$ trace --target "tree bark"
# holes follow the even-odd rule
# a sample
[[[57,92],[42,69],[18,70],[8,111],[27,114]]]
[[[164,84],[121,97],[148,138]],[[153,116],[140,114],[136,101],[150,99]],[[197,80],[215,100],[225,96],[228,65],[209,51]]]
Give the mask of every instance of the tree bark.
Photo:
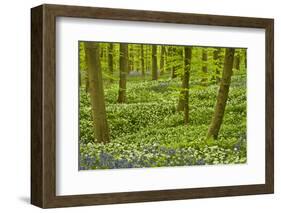
[[[106,114],[104,94],[103,86],[103,82],[101,68],[100,60],[99,45],[98,43],[93,43],[85,42],[85,47],[87,56],[87,60],[89,79],[90,96],[93,114],[94,134],[95,138],[98,143],[106,143],[110,141],[109,135],[109,131]]]
[[[119,88],[119,92],[117,102],[120,103],[125,103],[126,101],[126,85],[128,69],[129,66],[128,61],[128,44],[120,44],[120,71]]]
[[[144,60],[145,60],[144,57],[144,53],[143,44],[141,44],[141,69],[142,77],[145,77],[145,73]]]
[[[244,56],[244,62],[245,70],[247,70],[247,49],[245,49],[243,50]]]
[[[132,63],[130,72],[131,71],[135,71],[134,72],[138,70],[137,66],[137,62],[136,57],[137,59],[137,54],[136,47],[137,49],[136,45],[132,45],[131,50],[131,54],[132,58],[131,63]]]
[[[150,71],[149,55],[149,50],[150,46],[148,45],[146,45],[146,52],[145,50],[146,54],[145,53],[146,61],[146,72]]]
[[[184,111],[184,123],[187,125],[189,121],[189,85],[190,73],[191,65],[192,51],[192,47],[184,47],[184,71],[182,81],[182,89],[180,93],[180,96],[178,106],[178,111]]]
[[[169,47],[169,62],[171,69],[171,78],[173,79],[177,77],[176,69],[174,63],[175,63],[173,59],[174,59],[175,51],[176,50],[172,47]]]
[[[157,66],[157,45],[152,45],[152,80],[156,80],[158,79]]]
[[[163,44],[161,47],[161,51],[160,66],[160,75],[163,75],[165,71],[165,56],[166,54],[165,47]]]
[[[183,80],[183,85],[185,90],[184,91],[184,124],[187,125],[188,125],[189,121],[189,86],[190,74],[191,64],[192,52],[192,48],[190,47],[186,47],[184,48],[185,54],[185,58],[184,60],[185,64]]]
[[[203,75],[207,75],[208,69],[207,65],[208,57],[208,52],[206,48],[203,48],[202,51],[202,69]],[[202,79],[202,82],[206,82],[207,80],[208,79],[204,76]]]
[[[215,78],[213,78],[213,80],[216,79],[216,82],[219,83],[220,81],[221,68],[222,64],[222,59],[221,55],[222,51],[222,48],[215,48],[214,52],[213,53],[213,57],[215,68]]]
[[[113,47],[113,43],[109,43],[108,50],[108,69],[110,77],[110,82],[113,83],[113,76],[114,72],[113,67],[113,59],[114,55],[113,53],[114,49]]]
[[[176,73],[175,66],[172,65],[171,71],[172,73],[171,78],[173,79],[177,77]]]
[[[239,71],[240,69],[240,54],[237,50],[234,58],[234,63],[233,68],[234,66],[235,71]]]
[[[127,49],[128,55],[127,59],[128,63],[128,68],[127,73],[129,74],[132,70],[133,72],[133,56],[132,45],[129,45],[128,43],[127,47],[128,45]]]
[[[231,78],[233,71],[232,72],[233,66],[235,48],[227,48],[225,54],[225,58],[223,71],[219,89],[217,97],[216,105],[214,114],[208,131],[207,138],[207,139],[211,138],[216,139],[218,138],[218,134],[223,120],[225,109],[228,97],[229,89],[231,81]]]

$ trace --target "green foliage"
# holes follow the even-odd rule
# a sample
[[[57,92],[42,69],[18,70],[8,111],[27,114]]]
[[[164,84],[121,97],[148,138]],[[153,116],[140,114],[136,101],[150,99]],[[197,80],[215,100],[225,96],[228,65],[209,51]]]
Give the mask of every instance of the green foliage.
[[[110,127],[110,133],[112,138],[120,137],[120,136],[136,132],[163,119],[169,115],[175,114],[175,106],[172,100],[164,100],[165,93],[161,93],[161,96],[156,92],[149,93],[149,88],[155,86],[155,83],[149,82],[144,83],[134,84],[128,84],[129,89],[128,98],[128,103],[124,104],[116,104],[116,95],[118,91],[118,87],[114,86],[106,91],[107,103],[108,103],[106,109]],[[80,134],[82,143],[86,143],[94,140],[92,116],[89,99],[89,95],[84,92],[81,88],[80,93]],[[159,102],[162,98],[164,101]]]
[[[108,84],[105,89],[106,107],[108,121],[110,129],[111,142],[107,144],[101,144],[95,143],[94,138],[91,109],[88,95],[82,88],[80,91],[80,169],[137,168],[147,167],[201,165],[228,164],[244,163],[247,161],[246,148],[246,92],[245,88],[246,82],[245,75],[235,75],[233,79],[223,123],[218,140],[210,140],[206,141],[206,134],[212,117],[217,94],[218,86],[215,84],[207,86],[200,86],[197,82],[198,78],[191,82],[190,95],[190,122],[188,126],[183,125],[183,115],[175,111],[181,84],[180,79],[153,81],[134,80],[127,83],[127,100],[126,104],[116,104],[118,89],[118,84]]]

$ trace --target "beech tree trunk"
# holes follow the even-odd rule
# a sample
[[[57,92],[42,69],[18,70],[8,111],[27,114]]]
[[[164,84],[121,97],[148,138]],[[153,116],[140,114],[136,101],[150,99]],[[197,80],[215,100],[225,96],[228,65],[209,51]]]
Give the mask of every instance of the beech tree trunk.
[[[229,89],[231,81],[231,77],[233,72],[233,65],[235,48],[227,48],[225,54],[225,58],[223,71],[219,89],[216,102],[215,111],[208,131],[207,138],[207,139],[211,138],[216,139],[218,138],[218,134],[223,120],[225,109],[228,97]]]
[[[146,72],[150,71],[150,65],[149,58],[150,58],[149,54],[150,50],[149,51],[150,47],[151,46],[146,45],[146,55],[145,53],[146,57]]]
[[[85,42],[85,46],[87,58],[87,62],[89,78],[89,87],[93,116],[94,132],[95,140],[99,143],[106,143],[110,141],[109,135],[109,131],[106,114],[104,94],[103,86],[103,82],[101,69],[99,47],[99,43],[93,43]]]
[[[203,75],[207,75],[208,69],[207,65],[208,57],[208,52],[206,48],[203,48],[202,51],[202,69]],[[202,79],[202,82],[206,82],[207,81],[207,77],[204,76]]]
[[[165,46],[163,44],[161,47],[161,51],[160,66],[160,75],[163,75],[165,71],[165,54],[166,54],[165,50]]]
[[[172,68],[171,72],[172,72],[171,78],[173,78],[173,79],[177,77],[175,68],[172,64],[172,66],[171,70]]]
[[[128,75],[133,69],[132,55],[131,46],[131,45],[127,44],[128,48],[127,46],[128,51],[127,49],[128,55],[127,59],[128,63],[128,73],[127,71]],[[121,49],[120,50],[120,55],[121,53]],[[119,47],[121,48],[121,46]]]
[[[114,75],[113,66],[113,58],[114,56],[113,51],[114,51],[113,47],[113,43],[110,43],[108,47],[108,69],[110,77],[110,82],[113,83],[113,73]]]
[[[120,73],[119,86],[119,90],[117,102],[120,103],[125,103],[126,101],[126,85],[128,69],[129,66],[128,61],[128,44],[120,44]]]
[[[184,71],[182,79],[182,86],[181,90],[180,95],[178,106],[178,111],[184,111],[184,123],[187,125],[189,121],[189,85],[190,73],[191,65],[192,51],[192,47],[184,47]]]
[[[171,65],[171,78],[173,79],[177,77],[176,69],[174,63],[173,59],[174,55],[174,51],[173,47],[170,47],[169,50],[169,58],[170,58],[169,62]]]
[[[245,49],[243,50],[244,56],[244,64],[246,70],[247,68],[247,49]]]
[[[144,59],[145,61],[144,57],[144,53],[143,44],[141,44],[141,67],[142,77],[145,77],[145,72]]]
[[[240,53],[238,52],[236,52],[234,59],[234,63],[233,68],[234,66],[235,71],[239,71],[240,69]]]
[[[219,83],[220,81],[220,76],[221,72],[220,72],[222,64],[222,59],[221,55],[222,51],[222,48],[215,48],[214,52],[213,53],[213,58],[215,66],[215,78],[214,76],[213,80],[216,79],[216,82]]]
[[[156,80],[158,79],[157,66],[157,45],[152,45],[152,80]]]

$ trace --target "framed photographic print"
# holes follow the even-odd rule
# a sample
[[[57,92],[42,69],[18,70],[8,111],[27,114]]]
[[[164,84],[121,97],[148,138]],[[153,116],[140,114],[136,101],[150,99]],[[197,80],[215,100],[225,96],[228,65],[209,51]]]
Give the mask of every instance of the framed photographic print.
[[[273,193],[274,188],[274,19],[225,16],[148,11],[57,5],[42,5],[31,9],[31,88],[31,124],[31,203],[43,208],[170,200]]]

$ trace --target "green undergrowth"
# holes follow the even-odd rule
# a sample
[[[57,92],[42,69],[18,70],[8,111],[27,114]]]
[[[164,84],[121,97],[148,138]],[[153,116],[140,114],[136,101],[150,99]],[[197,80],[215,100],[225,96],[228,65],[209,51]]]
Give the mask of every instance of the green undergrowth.
[[[233,76],[223,123],[217,140],[206,140],[206,136],[213,113],[217,95],[218,85],[214,84],[206,86],[199,86],[195,84],[191,84],[190,93],[190,123],[186,126],[183,122],[183,114],[176,111],[179,94],[180,80],[142,81],[127,81],[127,100],[125,104],[117,104],[118,84],[114,83],[105,87],[106,108],[111,140],[108,144],[99,144],[94,141],[94,137],[92,117],[89,95],[81,87],[80,94],[80,170],[95,169],[130,168],[205,165],[246,163],[246,152],[246,81],[244,76]]]

